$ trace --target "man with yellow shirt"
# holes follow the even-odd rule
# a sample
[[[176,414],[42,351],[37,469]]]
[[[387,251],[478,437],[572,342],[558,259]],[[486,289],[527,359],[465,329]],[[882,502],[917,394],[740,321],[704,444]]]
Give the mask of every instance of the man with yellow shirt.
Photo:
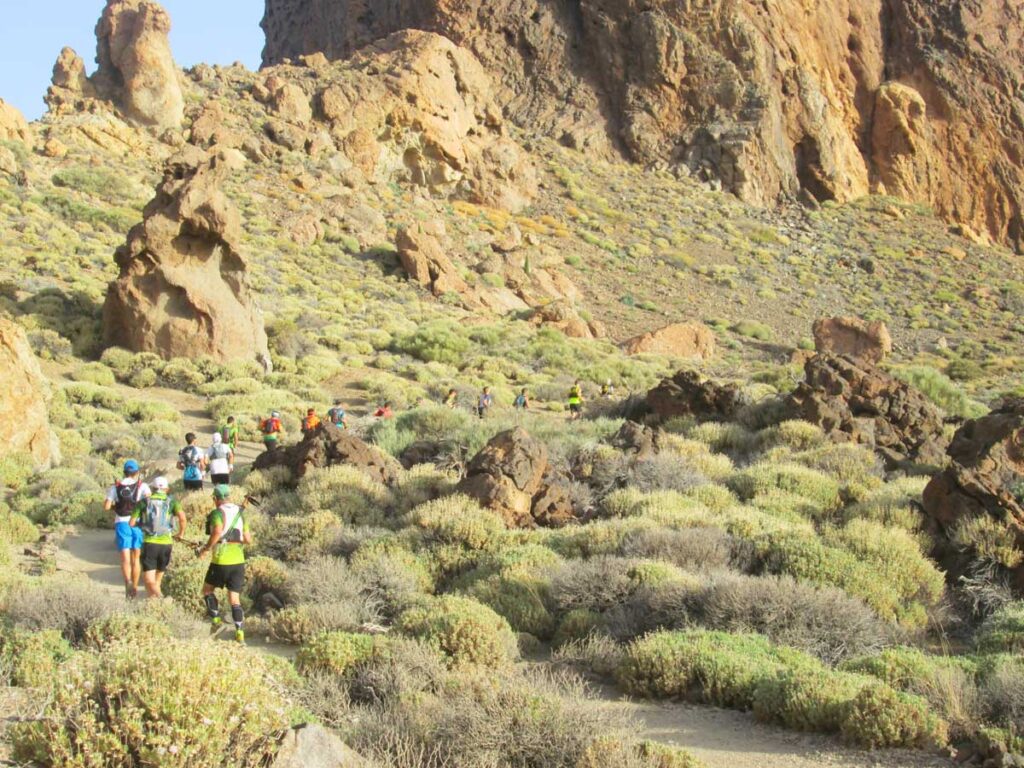
[[[252,536],[245,515],[245,508],[230,502],[230,488],[225,485],[217,485],[212,493],[217,507],[207,517],[206,529],[209,539],[199,553],[200,558],[212,552],[211,562],[205,578],[202,594],[212,626],[212,631],[217,634],[224,627],[215,591],[226,587],[235,629],[235,640],[244,644],[244,614],[241,604],[240,596],[245,583],[245,558],[244,545],[252,543]]]

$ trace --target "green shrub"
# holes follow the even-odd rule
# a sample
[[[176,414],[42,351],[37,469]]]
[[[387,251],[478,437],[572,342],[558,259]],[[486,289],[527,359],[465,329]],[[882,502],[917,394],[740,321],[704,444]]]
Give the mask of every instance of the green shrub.
[[[216,768],[225,765],[253,768],[265,764],[277,749],[277,737],[289,724],[289,714],[278,685],[260,656],[209,643],[197,645],[158,637],[133,644],[115,644],[99,655],[79,654],[52,676],[53,683],[42,719],[15,726],[10,732],[16,758],[49,768],[88,768],[100,754],[104,765],[126,765],[137,761],[172,768]],[[173,663],[153,663],[155,659],[173,659]]]
[[[445,596],[434,599],[422,606],[412,608],[399,617],[398,628],[404,633],[424,640],[445,654],[453,665],[472,663],[494,666],[506,664],[516,655],[516,639],[507,621],[491,609],[472,599],[452,596]]]
[[[766,677],[757,687],[754,697],[754,715],[763,722],[778,723],[795,730],[830,733],[839,731],[843,723],[846,709],[849,703],[864,686],[870,684],[870,679],[852,675],[838,674],[819,666],[808,665],[781,670],[774,675]]]
[[[928,711],[927,705],[920,698],[897,692],[882,684],[864,686],[846,706],[840,728],[843,737],[853,743],[871,749],[886,747],[918,747],[943,746],[947,740],[946,725]]]
[[[744,320],[734,325],[732,330],[739,335],[762,341],[769,341],[773,338],[774,334],[770,327],[760,322],[749,320]]]
[[[553,637],[552,643],[554,647],[559,648],[571,642],[580,641],[600,632],[603,626],[603,620],[601,614],[588,609],[574,609],[564,614],[561,618]]]
[[[71,373],[71,377],[74,381],[91,383],[102,386],[110,387],[114,386],[116,382],[114,374],[107,366],[102,363],[85,363],[75,368]]]
[[[950,535],[951,542],[960,550],[972,552],[977,559],[1012,569],[1020,565],[1024,558],[1024,554],[1017,548],[1017,534],[1015,528],[1005,520],[999,520],[987,514],[983,514],[970,517],[964,517],[957,522]]]
[[[34,460],[30,454],[22,452],[6,452],[0,459],[0,488],[8,488],[16,490],[24,486],[34,471]]]
[[[491,551],[506,537],[506,528],[502,519],[494,512],[482,508],[474,501],[465,495],[454,495],[426,503],[412,510],[409,515],[410,522],[421,529],[431,540],[442,543],[460,545],[471,551]]]
[[[170,627],[158,617],[142,614],[116,614],[89,625],[85,633],[84,646],[88,649],[104,653],[110,646],[123,642],[129,644],[141,644],[150,639],[169,639],[172,635]]]
[[[469,348],[470,342],[463,327],[453,321],[445,320],[436,320],[421,325],[412,333],[398,338],[394,344],[396,351],[403,352],[425,362],[437,362],[455,364],[461,362]]]
[[[1017,601],[1001,607],[985,620],[976,637],[976,642],[979,652],[986,653],[1021,653],[1024,649],[1024,602]]]
[[[316,636],[304,643],[297,654],[295,664],[299,673],[305,675],[316,672],[324,672],[341,676],[350,674],[356,666],[368,661],[378,654],[382,653],[385,646],[385,638],[341,632],[326,632]]]
[[[81,524],[96,525],[111,519],[102,510],[105,492],[95,478],[84,472],[60,468],[47,471],[37,476],[18,493],[11,497],[11,506],[13,510],[28,517],[37,524],[51,526]]]
[[[985,414],[988,409],[983,405],[970,399],[966,393],[956,384],[940,372],[928,366],[908,366],[894,369],[894,375],[921,391],[926,397],[948,414],[964,418],[977,418]]]
[[[5,671],[9,672],[10,683],[16,686],[30,688],[45,688],[52,682],[55,668],[72,656],[72,648],[58,630],[45,630],[34,632],[16,629],[9,629],[0,634],[0,663]]]
[[[820,472],[795,464],[777,464],[762,462],[736,473],[726,480],[726,485],[744,500],[749,500],[772,490],[781,490],[803,497],[825,510],[837,509],[840,503],[840,488],[836,480]]]
[[[513,630],[530,634],[543,640],[549,639],[554,631],[554,618],[545,605],[546,584],[538,578],[525,575],[510,575],[493,576],[476,582],[467,591],[468,596],[488,606],[508,621]]]
[[[11,544],[17,544],[34,543],[39,539],[40,531],[32,521],[24,515],[10,511],[4,504],[0,503],[0,539]]]
[[[331,512],[344,522],[355,525],[381,525],[387,520],[387,513],[392,503],[391,494],[385,486],[369,477],[364,471],[348,465],[338,465],[325,468],[313,469],[301,480],[296,490],[302,507],[307,513]]]
[[[893,480],[885,483],[870,492],[858,502],[846,508],[842,514],[847,522],[856,519],[870,520],[891,527],[898,527],[914,533],[922,528],[923,517],[916,504],[921,498],[924,488],[930,480],[926,477],[906,477]]]

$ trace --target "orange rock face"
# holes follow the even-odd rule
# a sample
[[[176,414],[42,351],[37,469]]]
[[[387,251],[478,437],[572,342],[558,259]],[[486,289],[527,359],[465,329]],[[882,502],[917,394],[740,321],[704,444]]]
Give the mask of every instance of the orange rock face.
[[[702,323],[678,323],[666,326],[630,339],[622,344],[625,353],[632,355],[646,353],[688,358],[708,359],[714,355],[716,344],[715,334]]]
[[[9,320],[0,317],[0,449],[7,455],[14,453],[28,453],[39,468],[48,468],[59,461],[59,447],[49,425],[47,395],[49,388],[40,370],[38,362],[21,327]]]
[[[1024,0],[967,0],[939,5],[925,0],[763,0],[652,0],[643,4],[630,0],[378,0],[266,0],[266,64],[316,51],[340,59],[398,30],[411,28],[438,32],[473,52],[491,76],[506,116],[520,125],[592,152],[624,151],[637,162],[683,165],[702,178],[715,180],[748,202],[768,204],[799,194],[822,200],[845,201],[876,190],[931,205],[942,215],[1000,241],[1023,247],[1024,162],[1018,149],[1023,120],[1017,89],[1024,76]]]
[[[817,352],[850,357],[875,365],[883,361],[892,351],[892,338],[885,323],[878,321],[867,323],[858,318],[848,317],[821,318],[813,324],[813,333]]]

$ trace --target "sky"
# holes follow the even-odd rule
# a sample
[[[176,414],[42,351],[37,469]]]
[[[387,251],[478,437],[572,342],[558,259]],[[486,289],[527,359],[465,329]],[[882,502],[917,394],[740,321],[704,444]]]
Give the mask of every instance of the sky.
[[[105,5],[105,0],[0,0],[0,17],[4,22],[0,27],[0,98],[16,106],[31,120],[40,117],[45,109],[43,99],[51,78],[53,65],[63,46],[72,46],[83,59],[90,75],[95,68],[95,26]],[[230,64],[238,60],[253,70],[259,67],[264,39],[259,23],[264,11],[264,0],[161,0],[172,19],[171,46],[178,66],[188,67],[198,63]]]

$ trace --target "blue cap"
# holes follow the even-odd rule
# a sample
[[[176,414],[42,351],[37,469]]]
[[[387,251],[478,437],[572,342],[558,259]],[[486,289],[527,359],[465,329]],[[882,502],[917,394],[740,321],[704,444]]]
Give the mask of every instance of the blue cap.
[[[127,460],[124,465],[124,474],[132,474],[140,471],[140,467],[138,463],[134,460]]]

